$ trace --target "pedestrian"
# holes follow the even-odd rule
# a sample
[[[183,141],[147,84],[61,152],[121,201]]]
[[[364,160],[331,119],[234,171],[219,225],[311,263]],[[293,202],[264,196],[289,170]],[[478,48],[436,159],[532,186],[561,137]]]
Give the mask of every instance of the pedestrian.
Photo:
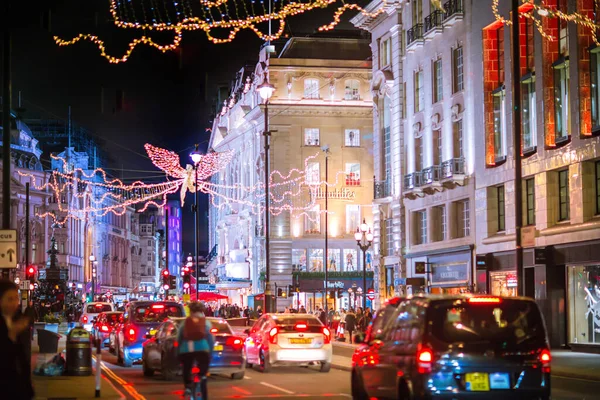
[[[326,326],[327,324],[327,315],[325,311],[321,308],[318,312],[318,318],[322,323],[322,324]]]
[[[29,319],[30,325],[29,324],[30,330],[30,341],[34,340],[33,339],[34,333],[33,329],[34,325],[35,322],[38,321],[38,316],[37,311],[33,303],[34,302],[30,300],[27,307],[24,312],[24,315]]]
[[[30,323],[29,319],[19,313],[19,300],[18,287],[12,282],[3,279],[0,283],[0,311],[2,315],[0,319],[0,352],[2,359],[0,366],[0,392],[3,398],[14,400],[29,400],[35,397],[31,379],[31,360],[27,353],[27,343],[30,337],[27,329]]]
[[[356,327],[356,316],[354,313],[353,309],[351,309],[346,313],[345,320],[345,336],[347,336],[348,340],[349,343],[353,343],[353,332],[355,331]]]
[[[307,312],[306,308],[302,305],[301,307],[300,305],[299,313],[302,314],[306,314]]]

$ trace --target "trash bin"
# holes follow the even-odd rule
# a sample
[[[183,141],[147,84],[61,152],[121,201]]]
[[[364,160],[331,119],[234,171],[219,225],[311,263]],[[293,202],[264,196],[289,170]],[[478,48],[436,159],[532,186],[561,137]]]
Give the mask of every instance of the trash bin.
[[[66,368],[67,374],[71,375],[82,376],[91,375],[92,371],[92,342],[90,333],[82,328],[74,328],[69,333],[67,337],[66,350]]]
[[[38,344],[40,353],[58,353],[58,342],[61,336],[54,332],[44,329],[37,329],[38,337]]]

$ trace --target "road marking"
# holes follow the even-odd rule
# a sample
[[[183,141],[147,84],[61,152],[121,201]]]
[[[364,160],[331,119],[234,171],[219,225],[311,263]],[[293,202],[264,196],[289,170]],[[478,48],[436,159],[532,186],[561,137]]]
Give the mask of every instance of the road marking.
[[[246,375],[245,374],[244,379],[248,380],[252,379],[252,378]]]
[[[238,392],[245,395],[251,395],[252,393],[248,391],[236,386],[232,386],[232,390],[233,389]]]
[[[123,389],[127,391],[135,400],[145,400],[147,399],[137,391],[132,384],[125,381],[114,373],[109,367],[102,363],[101,366],[105,374],[121,385]],[[93,360],[96,361],[96,356],[92,356]]]
[[[581,381],[598,383],[598,380],[587,379],[585,378],[571,377],[567,376],[557,375],[552,374],[551,377],[554,378],[565,379],[572,380],[576,380]]]
[[[292,395],[294,392],[288,390],[274,385],[270,384],[266,382],[260,382],[260,384],[262,384],[264,386],[270,387],[270,388],[278,390],[284,393]]]

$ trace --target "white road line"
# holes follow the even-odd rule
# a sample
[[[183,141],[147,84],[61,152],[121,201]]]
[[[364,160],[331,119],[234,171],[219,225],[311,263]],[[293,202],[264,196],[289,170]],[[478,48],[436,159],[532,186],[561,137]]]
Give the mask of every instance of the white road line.
[[[260,382],[260,384],[280,391],[284,393],[292,395],[294,392],[282,388],[271,384],[266,382]]]
[[[244,379],[248,380],[252,379],[252,378],[246,375],[245,374]]]

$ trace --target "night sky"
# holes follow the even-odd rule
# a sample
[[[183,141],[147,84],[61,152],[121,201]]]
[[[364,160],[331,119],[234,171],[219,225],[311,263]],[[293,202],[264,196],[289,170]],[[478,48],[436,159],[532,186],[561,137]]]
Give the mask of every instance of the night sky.
[[[12,19],[13,23],[12,72],[13,108],[16,108],[20,91],[25,117],[34,118],[41,117],[67,119],[70,105],[72,120],[104,140],[106,150],[111,157],[109,171],[117,177],[138,178],[147,181],[158,178],[158,171],[145,156],[143,144],[147,142],[179,152],[183,163],[187,162],[195,142],[205,147],[210,136],[206,130],[211,124],[216,88],[231,81],[237,71],[247,63],[255,64],[262,41],[252,32],[240,32],[232,43],[216,45],[208,41],[204,32],[185,32],[181,50],[164,53],[146,46],[138,46],[128,61],[117,65],[111,64],[100,55],[96,45],[83,41],[69,47],[59,47],[54,43],[53,34],[67,39],[79,33],[93,33],[105,40],[109,54],[121,55],[132,38],[139,37],[139,32],[116,28],[110,20],[108,1],[55,0],[35,2],[13,0]],[[330,21],[334,9],[310,12],[290,19],[288,34],[303,36],[314,33],[317,26]],[[184,214],[184,253],[193,250],[193,218],[190,212],[192,197],[188,196]],[[201,230],[202,250],[209,251],[205,225]],[[158,34],[152,36],[163,43],[169,43],[170,36]],[[122,92],[124,100],[122,111],[117,110],[117,98]],[[202,195],[202,215],[207,211],[207,197]],[[340,28],[347,29],[352,25],[345,23]],[[48,8],[51,16],[48,30]],[[348,13],[346,20],[353,15]]]

